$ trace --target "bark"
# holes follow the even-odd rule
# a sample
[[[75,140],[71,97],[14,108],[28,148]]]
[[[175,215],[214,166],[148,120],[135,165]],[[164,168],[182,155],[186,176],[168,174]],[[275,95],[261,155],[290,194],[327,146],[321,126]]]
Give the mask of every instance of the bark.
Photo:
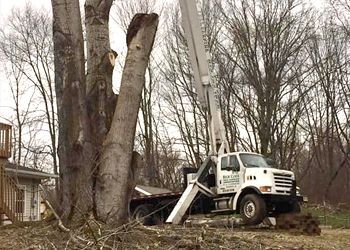
[[[60,161],[60,173],[61,183],[60,188],[61,208],[62,218],[67,219],[78,218],[92,210],[92,201],[91,168],[91,154],[90,135],[88,125],[88,119],[86,110],[84,48],[79,4],[79,0],[52,0],[53,18],[54,65],[55,67],[55,85],[56,91],[59,126],[58,153]]]
[[[92,186],[94,191],[96,182],[96,176],[99,170],[98,167],[99,158],[104,140],[110,127],[116,105],[117,95],[113,94],[112,76],[115,60],[117,53],[111,50],[109,38],[109,14],[112,3],[112,0],[87,0],[85,3],[85,25],[86,29],[87,63],[86,85],[87,101],[87,112],[89,120],[89,128],[92,135],[91,140],[93,150],[91,154],[94,161],[91,171],[93,174]]]
[[[119,225],[127,221],[128,215],[128,207],[131,191],[134,187],[133,178],[134,172],[132,168],[132,156],[137,118],[140,105],[142,91],[145,81],[145,73],[152,48],[158,23],[158,14],[137,14],[132,20],[128,29],[127,36],[128,53],[126,59],[122,77],[121,87],[116,110],[113,117],[111,128],[105,141],[100,164],[100,169],[96,186],[96,206],[98,218],[110,224],[114,224]]]
[[[97,151],[100,148],[109,129],[112,119],[116,104],[116,96],[113,92],[112,85],[112,76],[114,65],[114,63],[117,53],[110,49],[109,32],[109,14],[112,3],[112,0],[87,0],[85,4],[85,21],[86,33],[87,55],[87,65],[86,86],[88,105],[88,111],[92,133],[94,134],[93,143]]]

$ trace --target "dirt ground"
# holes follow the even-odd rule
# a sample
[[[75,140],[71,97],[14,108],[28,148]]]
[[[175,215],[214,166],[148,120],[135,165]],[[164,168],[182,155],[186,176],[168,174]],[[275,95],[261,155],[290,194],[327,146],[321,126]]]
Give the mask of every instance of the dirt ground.
[[[15,226],[8,226],[0,227],[0,249],[94,249],[186,249],[294,249],[350,249],[350,229],[323,229],[321,236],[315,236],[293,235],[287,232],[270,229],[214,228],[205,227],[189,228],[168,225],[147,227],[143,226],[132,226],[114,229],[102,229],[90,224],[70,232],[63,232],[59,230],[55,224],[50,224],[43,222],[38,223],[26,223]]]

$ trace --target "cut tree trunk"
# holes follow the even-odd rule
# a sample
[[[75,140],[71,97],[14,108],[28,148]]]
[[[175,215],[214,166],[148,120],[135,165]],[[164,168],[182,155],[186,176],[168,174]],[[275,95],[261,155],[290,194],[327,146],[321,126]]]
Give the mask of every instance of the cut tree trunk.
[[[111,128],[104,143],[104,146],[100,161],[99,172],[96,188],[96,204],[97,214],[100,219],[110,224],[120,225],[126,222],[128,218],[128,206],[131,192],[134,188],[132,164],[132,159],[136,126],[142,91],[145,81],[145,73],[152,48],[158,24],[158,14],[136,14],[130,23],[127,34],[127,39],[128,51],[123,72],[120,91],[117,106],[113,118]]]
[[[80,14],[79,1],[73,0],[52,0],[53,18],[54,65],[55,67],[55,83],[59,124],[59,129],[58,150],[60,170],[60,196],[61,212],[62,218],[70,220],[77,215],[81,217],[90,211],[92,207],[92,195],[91,166],[92,162],[91,151],[90,134],[88,126],[88,118],[86,110],[85,79],[85,65],[83,35]]]

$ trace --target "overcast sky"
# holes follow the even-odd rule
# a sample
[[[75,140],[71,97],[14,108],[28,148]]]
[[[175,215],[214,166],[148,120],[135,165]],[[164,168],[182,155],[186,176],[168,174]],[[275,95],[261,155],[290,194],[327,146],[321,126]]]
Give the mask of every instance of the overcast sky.
[[[0,27],[4,27],[6,18],[11,12],[12,8],[25,6],[26,3],[29,2],[35,7],[40,8],[44,8],[51,12],[51,0],[38,0],[34,1],[34,0],[30,1],[26,0],[0,0]],[[12,111],[7,107],[12,105],[11,100],[9,89],[8,82],[4,74],[2,65],[0,68],[0,122],[6,122],[1,117],[9,117],[13,114],[9,113]]]
[[[40,8],[42,7],[48,10],[49,11],[51,11],[51,0],[5,0],[0,0],[0,17],[1,17],[0,21],[0,25],[3,25],[3,22],[6,17],[11,11],[11,9],[15,7],[19,7],[23,6],[28,2],[29,2],[34,6]]]
[[[17,7],[23,7],[28,1],[35,7],[39,8],[43,8],[50,12],[51,12],[51,0],[0,0],[0,27],[4,27],[2,26],[5,25],[6,18],[10,13],[12,8]],[[9,105],[12,106],[8,83],[8,82],[3,72],[3,69],[0,65],[0,122],[5,122],[1,117],[11,117],[11,109],[8,108]],[[120,45],[125,43],[116,42],[116,40],[121,39],[125,40],[125,38],[119,34],[115,35],[111,35],[111,44],[112,48],[119,52],[123,48],[113,48],[116,44]],[[326,0],[310,0],[310,3],[318,7],[322,7]],[[119,82],[119,78],[115,74],[114,79]]]
[[[51,13],[52,12],[51,5],[51,0],[0,0],[0,27],[6,26],[6,18],[10,15],[13,8],[18,8],[25,7],[26,3],[30,3],[33,7],[38,8],[42,8],[46,10]],[[14,106],[11,96],[9,85],[9,82],[6,78],[3,67],[0,64],[0,122],[7,122],[2,118],[5,117],[10,118],[14,113],[9,106]],[[125,40],[125,36],[121,29],[111,22],[111,37],[110,35],[111,43],[111,47],[121,55],[120,51],[126,50]],[[120,82],[120,74],[113,74],[113,82]],[[85,2],[81,1],[81,5]]]

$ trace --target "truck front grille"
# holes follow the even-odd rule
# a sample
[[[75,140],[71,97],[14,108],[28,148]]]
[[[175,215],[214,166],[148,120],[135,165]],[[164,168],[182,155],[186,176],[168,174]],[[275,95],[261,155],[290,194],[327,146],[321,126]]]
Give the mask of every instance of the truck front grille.
[[[273,173],[274,177],[275,187],[277,193],[284,194],[291,194],[291,191],[293,183],[293,179],[291,174]]]

